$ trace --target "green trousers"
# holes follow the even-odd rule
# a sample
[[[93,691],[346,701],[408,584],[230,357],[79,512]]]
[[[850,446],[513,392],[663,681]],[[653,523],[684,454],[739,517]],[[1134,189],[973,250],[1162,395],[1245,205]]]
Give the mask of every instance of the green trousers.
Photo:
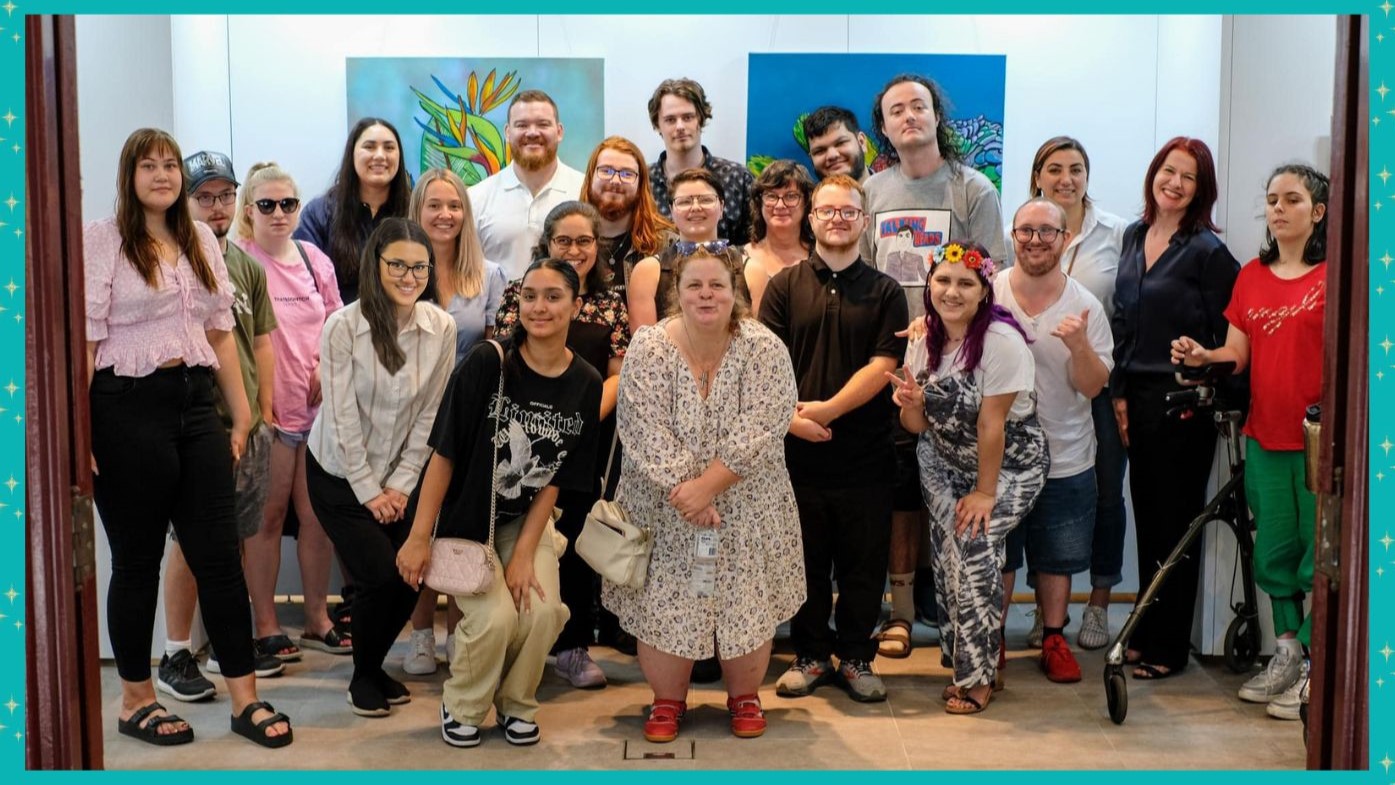
[[[1310,620],[1304,616],[1303,599],[1312,589],[1315,549],[1316,497],[1306,488],[1303,451],[1266,451],[1254,438],[1248,438],[1244,481],[1246,497],[1257,526],[1254,561],[1256,583],[1271,599],[1275,635],[1294,632],[1305,647],[1310,643]]]

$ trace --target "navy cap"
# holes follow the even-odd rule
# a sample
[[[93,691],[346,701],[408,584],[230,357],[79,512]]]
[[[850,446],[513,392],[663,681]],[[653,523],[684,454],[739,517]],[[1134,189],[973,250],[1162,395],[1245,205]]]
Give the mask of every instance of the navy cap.
[[[184,159],[184,168],[187,185],[187,192],[191,194],[206,182],[217,179],[226,180],[236,186],[240,185],[235,176],[231,160],[221,152],[201,151]]]

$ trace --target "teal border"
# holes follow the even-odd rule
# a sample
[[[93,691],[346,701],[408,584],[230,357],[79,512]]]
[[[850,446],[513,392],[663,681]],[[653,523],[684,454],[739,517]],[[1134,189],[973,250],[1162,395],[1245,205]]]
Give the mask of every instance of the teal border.
[[[63,781],[91,777],[134,783],[185,776],[177,772],[48,773],[24,771],[25,634],[24,560],[25,452],[25,242],[24,134],[26,127],[23,16],[28,13],[224,14],[313,12],[318,4],[305,2],[149,0],[140,3],[81,0],[20,2],[8,0],[0,9],[0,71],[0,135],[0,488],[0,595],[0,698],[0,771],[16,771],[25,780]],[[1379,89],[1395,90],[1395,3],[1298,0],[1253,1],[1151,0],[1125,4],[1080,0],[1045,5],[1039,0],[998,0],[971,7],[939,7],[945,13],[1008,14],[1220,14],[1370,14],[1371,286],[1369,350],[1372,358],[1370,440],[1389,459],[1389,436],[1395,435],[1395,392],[1382,384],[1388,370],[1394,377],[1395,308],[1381,298],[1387,285],[1395,296],[1395,276],[1388,270],[1395,248],[1395,196],[1379,175],[1395,164],[1395,99]],[[1287,782],[1395,784],[1395,720],[1394,612],[1395,573],[1388,583],[1382,576],[1395,570],[1394,540],[1395,486],[1383,486],[1384,471],[1395,473],[1395,466],[1371,462],[1370,501],[1370,669],[1369,701],[1371,770],[1362,772],[1188,772],[1189,777],[1236,784],[1277,785]],[[769,0],[752,4],[738,0],[718,0],[699,5],[658,7],[638,0],[610,0],[601,4],[541,0],[525,7],[492,6],[496,13],[559,14],[595,13],[610,14],[700,13],[707,14],[847,14],[865,9],[850,2]],[[567,775],[569,781],[607,783],[661,779],[674,782],[710,784],[713,772],[590,772]],[[801,772],[756,774],[761,779],[840,782],[852,777],[904,782],[953,774],[936,772],[876,773]],[[1172,782],[1176,775],[1160,772],[1062,772],[1053,777],[1080,783],[1117,783],[1125,775],[1131,785]],[[411,14],[484,12],[452,0],[416,0]],[[389,10],[380,1],[342,0],[329,10],[336,14],[378,14]],[[199,783],[245,783],[247,774],[235,772],[198,772]],[[382,783],[387,772],[354,772],[334,774],[335,782]],[[1023,774],[1011,772],[975,772],[974,782],[1018,782]],[[1274,57],[1303,56],[1302,42],[1285,42],[1275,48]],[[549,772],[508,772],[510,779],[553,779]],[[450,777],[449,771],[404,776]],[[1011,755],[1011,750],[984,750],[987,755]],[[895,7],[874,10],[894,14]],[[1187,751],[1176,750],[1181,762]]]

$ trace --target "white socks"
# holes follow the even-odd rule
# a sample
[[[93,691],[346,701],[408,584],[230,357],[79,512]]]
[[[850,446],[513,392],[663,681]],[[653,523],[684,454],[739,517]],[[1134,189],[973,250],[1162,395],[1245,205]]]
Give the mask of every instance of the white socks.
[[[165,646],[165,653],[169,656],[173,656],[182,650],[188,650],[192,651],[192,644],[191,640],[176,641],[167,639]]]

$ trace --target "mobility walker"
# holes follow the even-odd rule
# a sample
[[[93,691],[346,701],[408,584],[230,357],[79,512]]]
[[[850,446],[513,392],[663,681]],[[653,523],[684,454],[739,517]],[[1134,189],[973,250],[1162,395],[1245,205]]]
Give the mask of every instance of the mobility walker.
[[[1241,411],[1218,407],[1217,388],[1220,381],[1234,372],[1235,362],[1225,362],[1196,367],[1184,367],[1178,374],[1179,381],[1195,385],[1187,389],[1168,393],[1165,399],[1171,406],[1167,416],[1183,419],[1209,414],[1224,438],[1230,476],[1189,526],[1142,594],[1106,655],[1103,676],[1110,718],[1116,725],[1124,722],[1128,710],[1125,651],[1133,632],[1173,569],[1185,557],[1188,549],[1209,523],[1224,523],[1236,537],[1243,588],[1243,602],[1231,606],[1235,617],[1229,626],[1224,641],[1224,661],[1232,672],[1242,673],[1250,669],[1258,658],[1261,641],[1256,588],[1253,573],[1253,522],[1244,496],[1243,467],[1239,437]]]

